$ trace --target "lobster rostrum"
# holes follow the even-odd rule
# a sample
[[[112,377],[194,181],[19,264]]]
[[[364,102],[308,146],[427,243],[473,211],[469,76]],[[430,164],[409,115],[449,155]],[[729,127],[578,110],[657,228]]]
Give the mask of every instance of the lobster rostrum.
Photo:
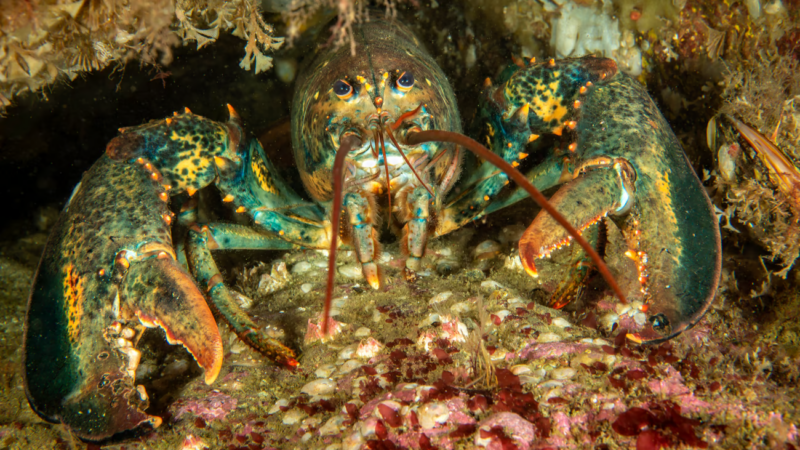
[[[494,86],[487,82],[474,134],[491,149],[463,135],[453,93],[444,74],[407,29],[390,21],[376,20],[355,27],[356,56],[347,49],[323,48],[298,79],[292,112],[293,152],[309,201],[295,192],[281,177],[256,139],[247,139],[237,113],[229,106],[230,120],[220,124],[189,112],[121,131],[75,189],[50,236],[33,284],[26,320],[24,359],[26,392],[32,408],[45,419],[66,424],[79,438],[97,441],[146,425],[159,426],[161,418],[147,414],[148,394],[135,378],[141,355],[137,346],[146,328],[162,328],[169,343],[183,345],[205,371],[205,381],[212,384],[222,367],[222,343],[212,310],[228,324],[243,341],[280,365],[296,367],[295,352],[263,334],[236,301],[236,293],[225,285],[211,253],[215,249],[330,248],[325,323],[330,306],[336,250],[341,242],[354,248],[368,283],[377,290],[384,282],[377,262],[379,218],[398,221],[408,272],[418,269],[428,238],[446,234],[482,216],[531,195],[544,207],[520,242],[520,255],[527,270],[535,275],[534,260],[573,240],[580,244],[623,302],[625,296],[592,246],[599,243],[593,231],[606,215],[621,227],[638,266],[649,324],[631,336],[642,341],[666,340],[697,322],[709,305],[717,285],[720,265],[719,234],[711,205],[669,127],[641,86],[617,71],[612,60],[592,58],[524,65]],[[196,224],[194,192],[215,183],[223,201],[250,219],[251,226],[222,223]],[[564,183],[552,201],[568,216],[562,217],[537,191]],[[475,151],[481,158],[462,171],[463,151]],[[189,196],[177,214],[169,209],[170,196]],[[586,276],[582,268],[566,290]]]

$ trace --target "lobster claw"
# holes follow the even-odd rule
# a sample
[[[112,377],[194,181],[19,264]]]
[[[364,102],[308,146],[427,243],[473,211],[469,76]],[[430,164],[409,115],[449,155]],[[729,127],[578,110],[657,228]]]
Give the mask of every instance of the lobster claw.
[[[145,387],[136,384],[136,372],[141,354],[136,348],[138,322],[147,327],[159,327],[163,329],[170,344],[182,344],[205,370],[205,381],[210,384],[218,375],[223,357],[221,340],[215,320],[201,293],[189,276],[172,258],[152,258],[141,261],[132,261],[113,302],[103,302],[109,308],[93,307],[96,297],[88,293],[89,289],[68,290],[52,289],[53,285],[39,284],[32,296],[32,305],[41,305],[43,296],[54,295],[75,305],[85,305],[81,317],[67,317],[67,323],[83,323],[73,346],[69,336],[59,335],[59,321],[55,315],[33,308],[30,313],[25,356],[27,394],[32,406],[43,417],[51,421],[65,423],[79,438],[90,441],[101,441],[121,432],[135,429],[145,425],[156,427],[162,423],[161,418],[146,414],[149,401]],[[85,277],[68,270],[63,285],[94,287],[92,274]],[[37,277],[55,280],[48,267],[41,267]],[[118,316],[120,321],[105,321],[111,325],[103,327],[103,321],[91,319]]]
[[[27,312],[23,356],[26,394],[33,409],[46,420],[67,425],[79,438],[90,441],[101,441],[146,425],[157,427],[162,419],[146,413],[149,403],[147,391],[135,377],[142,353],[136,347],[146,327],[161,327],[170,343],[183,345],[205,370],[205,379],[209,384],[218,376],[223,356],[221,338],[214,318],[201,292],[189,274],[175,259],[171,244],[169,210],[158,194],[157,181],[139,167],[103,157],[86,173],[49,237],[32,289]]]
[[[168,343],[172,345],[180,344],[186,348],[205,371],[205,383],[212,384],[219,374],[223,359],[223,347],[218,327],[204,297],[194,283],[191,277],[173,258],[155,258],[132,265],[126,276],[126,280],[120,294],[121,301],[138,319],[145,327],[152,328],[158,327],[164,330]]]

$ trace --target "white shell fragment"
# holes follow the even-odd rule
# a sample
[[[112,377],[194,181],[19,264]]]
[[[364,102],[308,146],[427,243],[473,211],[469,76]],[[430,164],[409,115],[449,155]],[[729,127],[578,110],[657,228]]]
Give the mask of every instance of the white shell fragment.
[[[354,264],[348,264],[340,267],[338,269],[339,274],[351,279],[363,279],[363,273],[360,265]]]
[[[445,291],[439,293],[430,299],[429,303],[432,304],[440,303],[445,301],[454,295],[451,291]]]
[[[361,327],[355,331],[354,335],[357,337],[366,337],[370,335],[371,334],[371,330],[369,328],[365,327]]]
[[[486,280],[481,282],[481,289],[485,291],[491,291],[505,289],[505,287],[501,284],[495,281],[491,280]]]
[[[292,267],[291,272],[296,275],[305,273],[309,271],[312,267],[313,266],[309,263],[305,261],[302,261],[297,263]]]
[[[564,328],[571,327],[574,325],[565,319],[560,317],[552,320],[551,324],[560,328]]]
[[[324,396],[332,394],[335,390],[336,386],[335,382],[331,380],[326,378],[322,378],[313,381],[305,385],[301,388],[301,392],[313,396]]]
[[[338,374],[343,375],[351,372],[356,369],[360,368],[363,363],[358,360],[352,359],[354,360],[349,360],[343,364],[339,367]]]
[[[445,423],[450,418],[450,412],[445,404],[440,402],[434,402],[432,403],[424,404],[417,412],[418,421],[423,429],[431,429],[437,426],[437,424]]]
[[[342,424],[345,420],[344,416],[338,415],[340,416],[335,416],[330,419],[319,429],[319,433],[321,436],[334,435],[339,434],[342,430]]]
[[[306,415],[306,413],[298,408],[295,408],[288,411],[284,414],[282,419],[282,423],[286,425],[293,425],[301,421]]]
[[[290,402],[286,399],[279,399],[268,409],[267,414],[271,415],[281,411],[280,407],[286,407],[288,406]]]
[[[540,334],[536,340],[537,342],[542,343],[546,343],[559,342],[562,340],[560,336],[554,333],[550,332],[546,333],[544,333]]]
[[[565,368],[560,368],[552,370],[550,374],[551,378],[558,380],[565,380],[570,379],[576,375],[576,370],[568,367],[563,367]]]
[[[322,366],[321,366],[314,371],[315,375],[319,378],[328,378],[335,370],[335,366],[332,364],[326,364]]]

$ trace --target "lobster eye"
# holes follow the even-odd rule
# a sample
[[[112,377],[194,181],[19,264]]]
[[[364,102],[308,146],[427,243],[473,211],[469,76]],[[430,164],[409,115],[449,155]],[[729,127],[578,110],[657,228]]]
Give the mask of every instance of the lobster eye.
[[[396,81],[397,88],[403,92],[408,92],[414,85],[415,80],[412,73],[407,72],[403,72],[401,76]]]
[[[333,91],[340,99],[345,100],[349,99],[353,94],[353,90],[352,86],[343,80],[337,80],[333,86]]]

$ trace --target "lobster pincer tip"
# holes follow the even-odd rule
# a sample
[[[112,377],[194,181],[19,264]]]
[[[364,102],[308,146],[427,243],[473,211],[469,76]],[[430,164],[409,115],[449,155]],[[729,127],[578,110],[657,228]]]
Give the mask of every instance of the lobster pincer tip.
[[[239,115],[231,104],[227,104],[228,111],[230,116],[230,120],[239,120],[241,119]]]
[[[375,263],[371,262],[369,263],[364,263],[362,266],[362,272],[369,285],[375,290],[379,290],[381,287],[381,276],[379,268]]]
[[[533,258],[529,258],[521,254],[520,255],[520,259],[523,267],[528,275],[534,278],[538,278],[538,270],[532,261]]]

